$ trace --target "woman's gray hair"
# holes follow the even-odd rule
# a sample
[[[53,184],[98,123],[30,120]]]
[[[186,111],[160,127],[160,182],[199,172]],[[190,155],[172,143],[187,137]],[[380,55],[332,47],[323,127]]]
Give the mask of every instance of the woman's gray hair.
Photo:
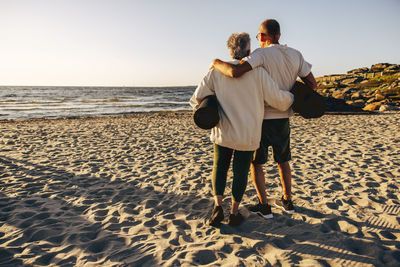
[[[248,56],[250,49],[250,38],[249,34],[244,32],[239,32],[241,33],[233,33],[229,38],[227,42],[227,46],[232,58],[235,59],[240,60],[245,57]]]

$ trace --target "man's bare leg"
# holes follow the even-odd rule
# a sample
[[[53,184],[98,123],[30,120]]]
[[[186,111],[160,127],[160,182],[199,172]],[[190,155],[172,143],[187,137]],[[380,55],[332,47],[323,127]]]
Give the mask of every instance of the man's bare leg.
[[[251,163],[250,169],[253,182],[254,186],[255,185],[259,200],[261,204],[265,204],[267,203],[266,198],[266,192],[265,177],[262,164],[257,164]]]
[[[284,162],[282,163],[278,163],[279,172],[283,189],[284,199],[287,200],[291,200],[291,179],[292,179],[290,166],[289,162]]]

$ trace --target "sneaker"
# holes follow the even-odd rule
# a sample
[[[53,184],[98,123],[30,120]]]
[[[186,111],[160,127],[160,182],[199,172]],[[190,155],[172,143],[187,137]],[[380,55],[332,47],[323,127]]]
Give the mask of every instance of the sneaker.
[[[214,226],[219,226],[223,220],[224,218],[223,210],[221,206],[215,206],[212,212],[211,218],[209,220],[209,225]]]
[[[275,201],[275,206],[281,209],[286,212],[291,214],[294,213],[295,210],[294,209],[293,202],[290,200],[285,200],[283,196],[282,195],[281,200],[279,200]]]
[[[244,218],[238,211],[238,214],[237,215],[231,214],[229,215],[228,224],[231,226],[237,226],[241,224],[244,220]]]
[[[255,213],[259,215],[265,219],[269,219],[273,218],[273,215],[271,211],[271,206],[267,204],[263,204],[259,203],[255,205],[249,207],[248,210]]]

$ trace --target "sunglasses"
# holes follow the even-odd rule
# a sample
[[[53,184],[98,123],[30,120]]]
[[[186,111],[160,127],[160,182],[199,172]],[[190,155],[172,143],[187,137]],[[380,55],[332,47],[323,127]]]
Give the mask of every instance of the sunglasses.
[[[260,36],[266,37],[268,35],[264,33],[259,33],[256,35],[256,39],[259,40]]]

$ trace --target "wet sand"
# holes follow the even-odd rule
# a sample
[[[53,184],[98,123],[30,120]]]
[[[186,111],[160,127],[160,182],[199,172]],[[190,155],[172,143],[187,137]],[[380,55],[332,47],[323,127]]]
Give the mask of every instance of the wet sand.
[[[333,266],[400,266],[400,112],[371,115],[327,115],[319,119],[306,120],[296,116],[291,119],[292,139],[293,198],[297,213],[290,215],[273,207],[274,219],[266,220],[248,212],[245,206],[256,202],[256,192],[250,180],[243,201],[241,212],[246,215],[246,221],[236,229],[224,223],[220,228],[214,228],[207,225],[213,203],[210,178],[212,163],[212,148],[208,131],[200,130],[193,124],[190,112],[136,114],[127,116],[48,120],[0,121],[0,266],[41,265],[68,266],[190,266],[194,265],[225,266],[266,266],[270,265]],[[265,165],[268,197],[271,203],[282,195],[278,172],[275,164],[270,161]],[[231,172],[229,174],[224,207],[226,216],[230,205]]]

